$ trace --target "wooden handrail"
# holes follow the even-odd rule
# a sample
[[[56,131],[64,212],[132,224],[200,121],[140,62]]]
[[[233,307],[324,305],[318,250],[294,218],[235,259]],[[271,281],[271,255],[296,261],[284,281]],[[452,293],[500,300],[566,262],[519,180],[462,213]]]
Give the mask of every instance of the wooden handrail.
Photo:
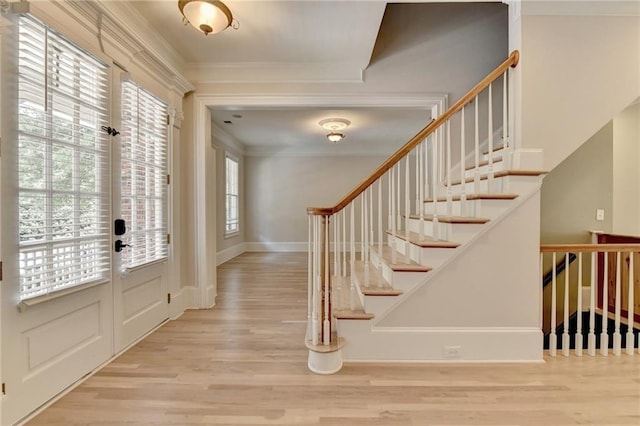
[[[374,171],[374,173],[358,185],[337,204],[332,207],[311,207],[307,208],[308,214],[325,216],[334,214],[339,212],[357,198],[362,193],[423,141],[427,137],[471,101],[501,75],[510,67],[514,68],[519,63],[519,50],[514,50],[506,60],[485,77],[475,86],[439,117],[430,121],[428,125],[421,130]]]
[[[573,252],[571,253],[586,252],[588,253],[593,252],[640,252],[640,244],[549,244],[549,245],[540,245],[540,252],[544,253],[557,252]]]

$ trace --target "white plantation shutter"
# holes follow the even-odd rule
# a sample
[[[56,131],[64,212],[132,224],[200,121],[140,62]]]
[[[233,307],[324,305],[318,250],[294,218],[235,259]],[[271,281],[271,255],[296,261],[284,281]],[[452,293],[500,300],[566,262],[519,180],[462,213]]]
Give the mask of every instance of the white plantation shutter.
[[[18,47],[18,208],[20,296],[22,300],[74,286],[109,279],[110,264],[109,137],[100,127],[108,125],[108,93],[107,66],[31,16],[19,17]]]
[[[129,80],[122,83],[121,160],[121,216],[126,222],[128,228],[122,242],[132,245],[122,251],[122,267],[131,268],[167,258],[168,254],[167,237],[167,142],[167,105]]]

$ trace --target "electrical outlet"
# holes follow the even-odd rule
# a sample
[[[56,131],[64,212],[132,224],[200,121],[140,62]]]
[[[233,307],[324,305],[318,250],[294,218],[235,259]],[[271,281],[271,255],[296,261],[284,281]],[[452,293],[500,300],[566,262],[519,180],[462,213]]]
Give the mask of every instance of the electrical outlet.
[[[460,346],[445,346],[444,349],[444,358],[447,359],[460,359],[462,356],[462,347]]]
[[[605,210],[603,209],[597,209],[596,212],[596,220],[599,221],[604,221],[605,214]]]

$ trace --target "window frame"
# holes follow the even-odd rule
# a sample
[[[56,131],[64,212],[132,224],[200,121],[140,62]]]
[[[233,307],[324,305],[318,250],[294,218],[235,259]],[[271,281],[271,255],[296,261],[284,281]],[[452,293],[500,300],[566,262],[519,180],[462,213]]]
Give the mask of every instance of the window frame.
[[[240,162],[238,158],[229,152],[225,152],[224,169],[225,206],[225,213],[224,238],[231,238],[239,235],[241,231],[240,226]],[[235,229],[229,230],[230,223],[233,223],[233,221],[230,222],[228,216],[230,196],[236,198],[236,210]],[[230,193],[229,176],[229,161],[234,162],[236,166],[236,174],[235,178],[236,193]]]

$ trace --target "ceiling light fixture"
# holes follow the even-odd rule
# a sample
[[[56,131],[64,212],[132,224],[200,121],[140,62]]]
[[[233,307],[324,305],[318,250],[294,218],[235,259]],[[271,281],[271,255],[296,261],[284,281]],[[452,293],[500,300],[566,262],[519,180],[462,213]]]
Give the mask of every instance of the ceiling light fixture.
[[[329,118],[320,121],[319,124],[320,126],[329,131],[329,132],[326,136],[331,143],[336,144],[340,142],[346,135],[340,131],[348,127],[351,123],[350,121],[342,118]]]
[[[237,21],[234,22],[232,13],[229,9],[222,1],[214,0],[178,0],[178,6],[183,18],[185,24],[190,24],[206,35],[211,34],[215,34],[223,31],[234,23],[233,28],[237,30]]]

